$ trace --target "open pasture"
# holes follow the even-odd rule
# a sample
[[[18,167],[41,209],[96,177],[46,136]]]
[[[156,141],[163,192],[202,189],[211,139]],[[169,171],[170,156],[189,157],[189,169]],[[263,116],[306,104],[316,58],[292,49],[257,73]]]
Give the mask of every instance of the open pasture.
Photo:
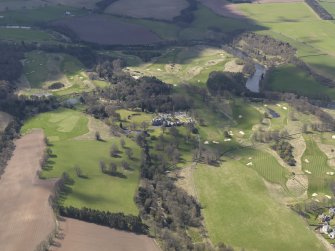
[[[263,28],[261,32],[265,34],[273,35],[281,40],[289,42],[298,49],[297,55],[318,73],[333,79],[335,75],[332,69],[335,61],[335,47],[333,42],[335,38],[335,25],[332,21],[320,20],[318,16],[304,3],[293,3],[280,3],[258,4],[242,4],[237,6],[247,17],[251,19]]]
[[[28,42],[34,42],[51,43],[56,42],[56,39],[50,34],[44,31],[32,29],[26,29],[6,28],[1,28],[0,26],[0,40],[7,41],[19,42],[23,41]]]
[[[306,223],[297,215],[285,206],[280,204],[270,196],[262,179],[254,170],[243,165],[239,162],[232,160],[218,167],[213,167],[202,165],[198,165],[194,175],[195,183],[203,209],[206,225],[211,241],[216,244],[220,242],[231,245],[238,250],[242,248],[249,250],[285,250],[289,251],[304,250],[325,250],[312,231],[308,229]]]
[[[82,40],[86,42],[108,45],[123,45],[146,44],[150,44],[155,43],[160,41],[159,37],[148,29],[142,26],[135,24],[128,23],[108,16],[94,15],[82,17],[75,17],[57,21],[52,23],[57,26],[64,26],[70,29]]]
[[[287,92],[291,92],[302,95],[312,97],[318,96],[322,95],[332,97],[330,98],[335,98],[335,89],[331,88],[321,85],[310,75],[301,69],[293,65],[289,64],[290,65],[284,65],[270,71],[265,84],[265,89],[274,91]]]
[[[109,14],[128,16],[136,18],[151,18],[161,20],[171,20],[175,17],[179,15],[182,10],[189,6],[186,0],[172,0],[168,1],[162,0],[139,0],[135,1],[131,0],[120,0],[115,2],[108,7],[105,12]]]
[[[52,156],[49,160],[48,164],[41,174],[42,178],[46,179],[60,177],[63,172],[67,172],[74,181],[73,185],[69,186],[69,192],[64,194],[64,198],[59,202],[66,206],[73,206],[78,208],[85,207],[114,212],[121,212],[136,215],[138,211],[133,199],[139,182],[139,165],[138,160],[140,153],[138,146],[128,138],[125,137],[126,147],[133,149],[134,157],[130,160],[126,157],[125,150],[120,145],[119,138],[110,138],[105,141],[98,141],[94,139],[81,139],[77,137],[87,134],[89,132],[88,123],[88,118],[83,114],[79,112],[71,110],[60,110],[53,112],[43,113],[27,121],[23,127],[21,132],[25,133],[34,128],[42,128],[51,143]],[[102,173],[100,167],[100,161],[104,161],[108,167],[110,162],[117,164],[120,177],[116,176],[112,176]],[[112,144],[116,144],[120,150],[118,158],[110,158],[110,151]],[[129,162],[130,170],[124,170],[121,166],[123,160]],[[75,166],[79,167],[83,173],[83,177],[78,177],[74,168]]]

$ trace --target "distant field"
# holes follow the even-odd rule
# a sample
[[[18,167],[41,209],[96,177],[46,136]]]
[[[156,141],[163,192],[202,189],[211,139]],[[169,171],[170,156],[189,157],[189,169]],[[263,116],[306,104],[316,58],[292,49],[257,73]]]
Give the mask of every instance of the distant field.
[[[12,29],[0,28],[0,40],[10,41],[19,42],[23,41],[28,42],[56,42],[55,38],[50,34],[46,32],[38,30],[32,29],[31,30],[25,29]]]
[[[321,151],[314,140],[306,135],[305,139],[307,147],[305,152],[302,157],[302,167],[305,172],[308,171],[312,174],[307,174],[309,182],[308,192],[310,196],[315,193],[331,194],[330,186],[330,182],[334,180],[334,176],[327,175],[327,172],[335,172],[333,168],[332,168],[327,164],[328,159],[324,152]]]
[[[72,179],[74,179],[74,185],[70,186],[70,191],[61,203],[67,206],[73,206],[78,208],[87,207],[115,212],[122,212],[129,214],[137,215],[138,210],[133,200],[139,180],[139,165],[138,160],[140,151],[135,143],[127,138],[125,139],[127,147],[132,148],[134,152],[134,160],[128,160],[122,148],[119,144],[119,138],[114,138],[105,142],[98,141],[91,139],[80,140],[76,138],[89,132],[87,117],[79,112],[71,110],[62,110],[54,112],[44,113],[27,121],[22,128],[22,132],[25,133],[33,128],[42,128],[52,144],[51,149],[54,155],[50,160],[48,167],[40,174],[44,178],[49,178],[60,177],[63,172],[68,172]],[[124,178],[111,176],[102,173],[99,166],[100,160],[106,161],[107,167],[111,161],[118,163],[118,171],[124,174]],[[109,153],[112,143],[118,145],[121,152],[119,158],[111,158]],[[78,178],[73,167],[78,165],[87,178]],[[133,170],[123,170],[120,164],[122,160],[127,160]]]
[[[322,95],[326,95],[332,98],[335,98],[335,89],[324,86],[318,83],[313,77],[309,75],[304,71],[293,65],[284,65],[275,69],[269,73],[268,80],[266,84],[265,89],[274,91],[289,92],[293,92],[302,95],[309,96]]]
[[[335,61],[335,46],[333,42],[335,38],[335,24],[331,21],[320,20],[316,14],[304,3],[269,3],[267,4],[244,4],[238,5],[238,8],[248,17],[255,21],[259,26],[263,27],[261,33],[273,35],[282,40],[289,42],[298,49],[298,56],[312,67],[315,71],[334,80],[335,74],[332,69]]]
[[[288,251],[305,250],[324,250],[323,246],[318,240],[312,231],[308,229],[306,223],[297,215],[285,206],[280,204],[269,195],[263,181],[254,170],[235,161],[230,161],[222,164],[220,167],[211,167],[203,165],[199,165],[195,171],[194,175],[196,187],[202,204],[205,221],[211,241],[216,244],[220,242],[234,246],[238,251],[242,248],[249,250],[284,250]]]
[[[180,14],[181,10],[185,9],[188,5],[187,0],[171,0],[167,1],[163,0],[139,0],[135,1],[131,0],[119,0],[112,4],[106,9],[106,13],[132,17],[137,18],[151,18],[161,20],[171,20]]]
[[[26,9],[12,10],[0,12],[0,16],[4,16],[0,20],[0,25],[32,25],[56,20],[70,18],[64,14],[66,11],[70,11],[73,15],[78,16],[83,15],[88,12],[82,9],[77,9],[72,7],[64,6],[45,6],[33,9]]]

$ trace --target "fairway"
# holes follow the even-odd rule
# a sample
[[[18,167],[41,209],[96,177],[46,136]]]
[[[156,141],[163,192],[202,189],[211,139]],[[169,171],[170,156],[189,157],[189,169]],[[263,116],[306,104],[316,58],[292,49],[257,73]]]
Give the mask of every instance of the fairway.
[[[44,113],[37,116],[26,122],[22,129],[23,134],[34,128],[42,128],[51,143],[52,154],[47,166],[41,174],[42,178],[46,179],[60,177],[63,172],[67,172],[74,181],[74,184],[69,187],[69,192],[60,202],[61,204],[78,208],[85,207],[114,212],[122,212],[129,214],[137,215],[138,211],[134,201],[134,197],[136,192],[139,180],[139,165],[138,160],[140,153],[138,146],[129,139],[125,138],[126,146],[132,149],[135,157],[131,160],[127,158],[119,142],[119,138],[113,138],[107,141],[87,140],[80,140],[76,138],[89,132],[87,116],[79,112],[71,110],[61,110],[54,112]],[[122,173],[122,178],[101,173],[99,161],[104,161],[108,167],[110,162],[116,163],[118,167],[118,172]],[[111,158],[109,153],[112,144],[116,144],[121,151],[118,158]],[[125,159],[129,164],[130,170],[122,170],[121,163]],[[81,169],[84,176],[83,178],[77,176],[74,167],[77,166]]]
[[[204,208],[203,211],[210,239],[216,244],[220,242],[231,245],[238,250],[243,247],[247,250],[277,250],[293,251],[300,250],[325,250],[312,231],[307,228],[307,224],[297,215],[289,209],[275,201],[270,197],[262,180],[255,171],[242,165],[235,161],[229,161],[216,168],[203,165],[199,165],[195,171],[195,184],[200,197],[200,201]]]
[[[309,182],[308,191],[309,195],[316,193],[331,194],[330,183],[335,181],[334,176],[327,175],[327,172],[335,172],[335,170],[329,166],[327,162],[328,160],[327,156],[321,151],[315,141],[309,136],[305,136],[306,146],[306,150],[302,157],[302,167],[305,172],[311,172],[311,174],[307,174]]]

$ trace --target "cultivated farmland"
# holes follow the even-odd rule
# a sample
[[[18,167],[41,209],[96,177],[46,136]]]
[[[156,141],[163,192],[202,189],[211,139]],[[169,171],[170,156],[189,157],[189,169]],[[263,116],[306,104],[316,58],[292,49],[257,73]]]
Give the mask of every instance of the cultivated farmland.
[[[64,26],[70,29],[82,40],[86,42],[109,45],[119,45],[148,44],[159,42],[160,38],[150,30],[136,24],[133,24],[113,19],[107,16],[102,16],[93,15],[89,16],[81,17],[76,17],[58,21],[57,21],[52,24],[59,26]]]
[[[16,141],[16,147],[13,157],[9,162],[0,180],[0,198],[1,202],[0,213],[0,218],[2,226],[0,229],[0,250],[34,250],[39,243],[45,240],[55,227],[54,215],[48,201],[53,185],[53,181],[43,181],[39,180],[36,174],[40,167],[40,162],[45,148],[43,131],[33,131]]]
[[[65,238],[60,241],[60,248],[52,248],[53,251],[71,251],[75,250],[86,251],[99,250],[99,251],[122,250],[133,250],[134,246],[139,251],[159,251],[160,249],[152,239],[143,235],[137,235],[133,233],[129,233],[112,229],[105,227],[72,219],[65,218],[65,222],[61,222],[60,225],[63,234],[65,234]]]
[[[135,1],[129,0],[119,0],[112,4],[106,9],[106,13],[125,16],[128,16],[136,18],[151,18],[161,20],[171,20],[180,14],[181,10],[185,9],[188,5],[187,0],[172,0],[168,1],[162,0],[139,0]]]

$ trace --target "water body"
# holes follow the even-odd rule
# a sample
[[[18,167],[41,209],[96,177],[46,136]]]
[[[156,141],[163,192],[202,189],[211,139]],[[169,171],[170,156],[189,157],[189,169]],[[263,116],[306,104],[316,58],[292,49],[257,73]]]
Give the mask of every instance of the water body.
[[[260,92],[260,82],[262,78],[266,72],[266,68],[263,66],[259,64],[255,64],[256,71],[255,71],[254,75],[249,78],[246,83],[246,86],[251,92],[258,93]]]

